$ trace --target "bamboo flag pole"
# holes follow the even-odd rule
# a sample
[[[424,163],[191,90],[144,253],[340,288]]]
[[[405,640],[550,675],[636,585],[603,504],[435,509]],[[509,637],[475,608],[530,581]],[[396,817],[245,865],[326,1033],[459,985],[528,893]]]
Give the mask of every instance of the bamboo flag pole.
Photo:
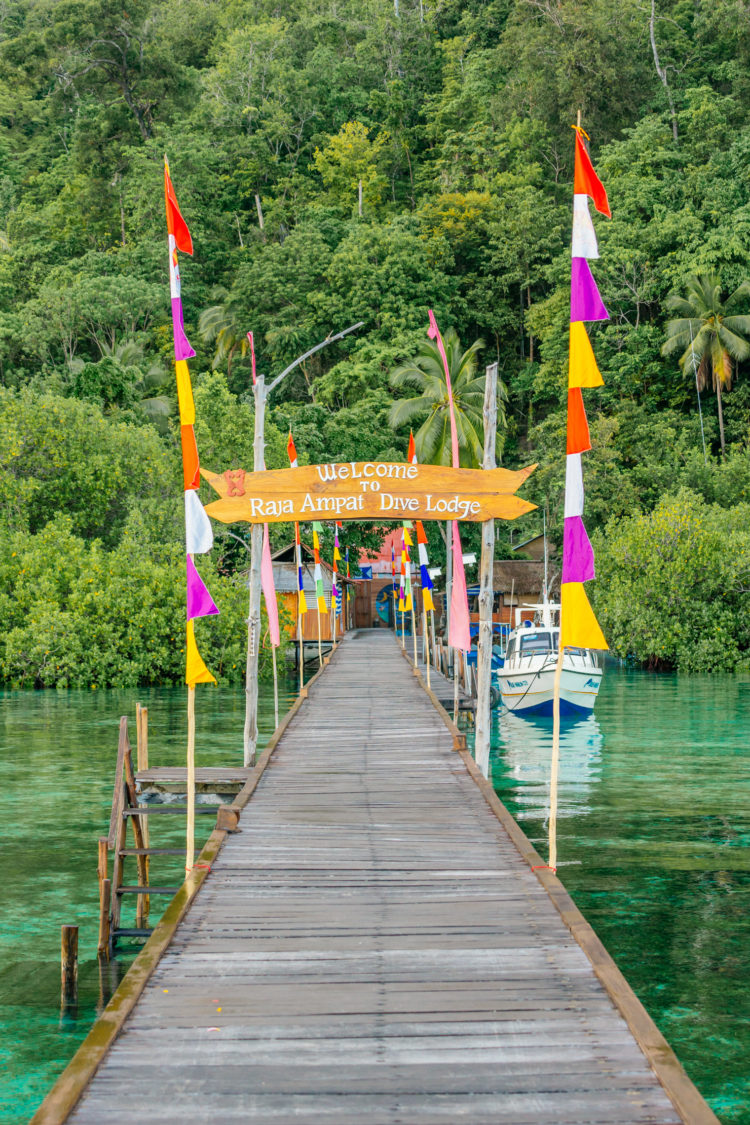
[[[302,616],[300,610],[301,600],[298,592],[297,607],[298,605],[298,634],[299,656],[299,667],[300,693],[304,686],[304,646],[303,639]]]
[[[557,864],[557,825],[560,731],[560,697],[564,655],[564,648],[560,643],[555,672],[553,702],[553,737],[550,782],[550,806],[548,832],[548,866],[555,871]]]
[[[459,707],[459,695],[458,672],[458,654],[459,650],[452,648],[453,658],[454,699],[453,718],[454,723],[457,723]]]
[[[428,629],[428,614],[426,610],[423,610],[423,629],[425,642],[424,646],[426,670],[426,681],[428,689],[430,689],[430,641]]]
[[[188,872],[193,869],[194,861],[195,833],[195,685],[188,685],[187,715],[188,724],[187,741],[187,817],[186,840],[186,861],[185,865]]]
[[[274,697],[275,729],[278,728],[279,722],[279,707],[278,684],[277,666],[276,647],[271,643],[272,656]]]
[[[321,617],[320,609],[318,605],[317,613],[318,635],[319,662],[321,669],[323,665],[322,648]]]
[[[412,597],[412,607],[411,612],[413,636],[413,649],[414,667],[417,668],[418,661],[417,644],[417,633],[415,611],[414,604],[415,594],[413,590]]]

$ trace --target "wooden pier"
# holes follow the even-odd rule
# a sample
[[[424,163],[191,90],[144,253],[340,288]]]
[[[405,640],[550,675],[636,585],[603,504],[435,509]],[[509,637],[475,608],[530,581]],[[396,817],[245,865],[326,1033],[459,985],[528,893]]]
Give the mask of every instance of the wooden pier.
[[[105,1012],[32,1121],[37,1125],[70,1120],[78,1125],[252,1122],[261,1125],[434,1125],[464,1121],[477,1125],[598,1125],[635,1123],[717,1125],[716,1119],[580,913],[476,769],[458,733],[386,630],[349,635],[297,704],[236,799],[239,832],[216,831]]]

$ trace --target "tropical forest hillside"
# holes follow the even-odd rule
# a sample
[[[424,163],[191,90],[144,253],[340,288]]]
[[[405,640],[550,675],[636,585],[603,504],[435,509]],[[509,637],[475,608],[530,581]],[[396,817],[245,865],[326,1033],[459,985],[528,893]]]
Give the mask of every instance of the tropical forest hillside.
[[[250,464],[252,441],[251,373],[245,333],[253,329],[259,369],[271,376],[330,333],[361,319],[365,327],[296,369],[270,403],[268,466],[284,466],[286,431],[291,423],[301,461],[404,458],[410,425],[390,421],[393,403],[414,392],[391,375],[413,359],[426,336],[428,306],[475,356],[480,369],[496,360],[507,395],[498,439],[503,465],[540,464],[523,493],[546,509],[552,536],[561,539],[567,377],[573,132],[578,110],[614,217],[594,217],[601,256],[592,269],[612,319],[590,333],[605,385],[586,394],[594,450],[585,456],[587,526],[594,534],[599,573],[591,595],[613,648],[657,667],[716,670],[745,666],[750,658],[750,287],[750,80],[750,9],[738,0],[327,0],[6,0],[0,12],[0,679],[18,685],[175,682],[180,678],[184,575],[179,435],[175,407],[163,186],[164,152],[195,247],[194,258],[181,257],[182,293],[198,411],[196,430],[203,465]],[[206,659],[226,678],[241,677],[244,552],[224,537],[208,562],[208,580],[223,615],[206,624]],[[695,363],[686,361],[678,319],[696,328]],[[542,518],[533,513],[514,534],[537,533]],[[509,527],[499,527],[499,553],[509,547]],[[353,546],[366,533],[346,531]]]

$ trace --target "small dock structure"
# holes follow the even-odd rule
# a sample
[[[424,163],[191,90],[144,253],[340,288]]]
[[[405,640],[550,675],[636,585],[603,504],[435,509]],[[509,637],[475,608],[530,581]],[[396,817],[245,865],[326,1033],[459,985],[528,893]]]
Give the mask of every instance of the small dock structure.
[[[281,1125],[456,1125],[628,1125],[718,1125],[716,1119],[575,905],[477,770],[459,733],[388,631],[376,630],[347,636],[306,691],[232,804],[239,814],[236,831],[217,830],[99,1021],[32,1121],[37,1125],[70,1120],[77,1125],[181,1125],[211,1121]]]

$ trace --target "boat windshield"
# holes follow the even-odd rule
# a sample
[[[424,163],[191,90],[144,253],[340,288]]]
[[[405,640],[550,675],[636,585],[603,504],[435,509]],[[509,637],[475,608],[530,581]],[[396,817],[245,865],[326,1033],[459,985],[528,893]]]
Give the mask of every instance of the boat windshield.
[[[527,655],[548,653],[552,651],[550,633],[548,632],[531,632],[525,634],[520,637],[520,650],[523,655]]]

